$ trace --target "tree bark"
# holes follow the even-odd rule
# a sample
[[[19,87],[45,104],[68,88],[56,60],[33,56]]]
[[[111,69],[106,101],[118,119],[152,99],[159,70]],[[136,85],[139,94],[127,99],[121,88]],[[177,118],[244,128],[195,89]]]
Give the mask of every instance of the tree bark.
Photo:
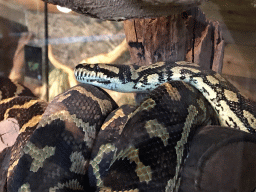
[[[180,14],[176,14],[166,17],[161,17],[153,19],[137,19],[124,21],[124,26],[126,37],[128,43],[132,61],[140,65],[148,65],[160,61],[177,61],[184,60],[197,63],[204,69],[213,69],[213,70],[221,73],[224,48],[224,42],[221,30],[217,22],[207,20],[205,16],[199,8],[193,8]]]

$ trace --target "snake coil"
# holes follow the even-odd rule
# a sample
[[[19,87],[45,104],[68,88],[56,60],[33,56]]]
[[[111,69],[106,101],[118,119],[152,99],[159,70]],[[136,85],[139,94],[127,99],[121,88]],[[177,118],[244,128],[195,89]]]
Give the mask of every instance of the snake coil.
[[[147,67],[139,67],[135,65],[126,66],[122,65],[81,64],[76,67],[75,74],[78,80],[91,85],[82,84],[74,87],[59,95],[48,104],[33,97],[22,96],[25,88],[6,79],[0,78],[1,81],[9,82],[8,86],[0,85],[1,100],[0,105],[0,121],[6,120],[11,117],[19,117],[18,122],[20,129],[19,136],[15,143],[10,149],[9,161],[8,174],[5,181],[5,187],[7,191],[122,191],[178,191],[182,182],[181,177],[185,161],[188,156],[192,139],[198,128],[208,125],[218,125],[231,127],[255,134],[256,120],[255,103],[245,98],[228,82],[217,73],[203,71],[195,64],[184,62],[169,63],[165,62],[160,62]],[[117,105],[107,93],[99,87],[128,92],[151,92],[137,107],[125,105],[118,108]],[[18,89],[11,92],[6,90],[9,86]],[[30,115],[25,118],[26,109]]]

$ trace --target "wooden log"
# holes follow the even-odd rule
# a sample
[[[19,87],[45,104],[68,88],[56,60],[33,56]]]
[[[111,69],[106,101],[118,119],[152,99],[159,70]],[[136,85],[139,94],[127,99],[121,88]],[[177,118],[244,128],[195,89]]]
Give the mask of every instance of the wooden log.
[[[122,20],[134,18],[154,17],[167,16],[171,14],[181,12],[187,9],[198,5],[205,0],[103,0],[59,0],[43,0],[49,3],[62,6],[67,7],[71,9],[76,12],[81,13],[88,16],[94,17],[105,20]]]
[[[199,8],[193,8],[180,14],[176,14],[166,17],[161,17],[153,19],[137,19],[124,21],[124,27],[129,48],[132,60],[132,62],[142,65],[149,65],[156,62],[169,60],[174,61],[184,60],[197,63],[205,69],[212,69],[215,71],[220,72],[222,68],[223,53],[224,47],[224,42],[220,27],[219,27],[218,22],[208,21],[205,16]]]
[[[132,62],[136,63],[140,65],[149,65],[158,61],[172,60],[174,61],[181,60],[185,59],[187,47],[186,38],[184,38],[187,34],[186,30],[185,21],[181,15],[172,15],[172,16],[156,18],[154,19],[137,19],[124,21],[124,26],[126,37],[127,42],[129,46]]]

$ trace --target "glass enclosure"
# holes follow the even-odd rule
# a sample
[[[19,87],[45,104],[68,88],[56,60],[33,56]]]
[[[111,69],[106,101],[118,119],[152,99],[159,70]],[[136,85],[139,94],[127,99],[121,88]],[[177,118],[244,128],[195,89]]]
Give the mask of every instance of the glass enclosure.
[[[245,101],[231,89],[225,89],[225,85],[222,91],[225,98],[223,102],[216,101],[213,107],[218,115],[218,122],[227,121],[219,126],[232,124],[235,128],[239,127],[242,129],[237,119],[241,118],[243,122],[251,128],[248,132],[255,133],[256,128],[256,0],[239,1],[239,0],[205,1],[198,8],[206,16],[200,17],[197,9],[195,12],[186,9],[176,13],[178,16],[159,15],[162,18],[166,17],[168,21],[152,20],[145,15],[141,20],[133,20],[133,18],[127,21],[113,21],[118,19],[112,19],[112,21],[95,18],[95,15],[90,16],[90,8],[87,11],[86,3],[90,2],[85,0],[83,9],[80,8],[80,12],[88,11],[88,16],[71,10],[71,9],[39,0],[0,0],[0,80],[3,77],[11,79],[12,82],[17,82],[30,89],[37,98],[49,103],[58,97],[58,102],[69,96],[66,95],[59,96],[80,83],[75,80],[74,70],[79,63],[95,63],[130,65],[137,62],[146,61],[145,67],[157,61],[164,62],[167,54],[172,62],[177,61],[175,58],[180,58],[181,51],[178,50],[184,45],[185,47],[183,58],[185,61],[200,62],[200,67],[206,56],[211,63],[209,65],[214,71],[218,72],[240,91],[244,98],[252,101],[250,104]],[[244,133],[223,132],[211,134],[207,140],[217,146],[227,146],[217,138],[212,139],[212,135],[219,135],[224,140],[231,143],[235,137],[244,141],[241,148],[227,148],[219,154],[216,151],[211,154],[217,154],[216,159],[222,159],[220,157],[227,155],[229,158],[228,160],[221,160],[210,166],[217,166],[205,172],[208,173],[207,177],[202,176],[198,181],[182,180],[183,175],[189,178],[190,174],[198,176],[201,172],[193,172],[195,165],[190,165],[190,160],[186,160],[190,153],[188,151],[191,149],[193,152],[195,144],[199,151],[201,148],[197,146],[202,144],[199,141],[202,141],[203,145],[208,146],[207,142],[197,135],[197,140],[192,142],[192,137],[189,130],[186,138],[183,138],[185,131],[178,134],[178,136],[165,136],[170,133],[165,132],[165,126],[173,123],[165,124],[156,119],[166,115],[143,117],[135,123],[133,127],[139,126],[144,120],[147,122],[143,126],[148,133],[147,138],[158,138],[159,140],[150,141],[147,145],[153,145],[149,147],[138,147],[144,144],[133,145],[126,134],[121,134],[127,125],[135,119],[141,117],[136,115],[152,109],[152,103],[139,104],[148,97],[147,93],[118,93],[114,91],[105,90],[109,93],[119,107],[130,103],[135,109],[128,115],[121,110],[113,115],[117,119],[120,118],[117,122],[106,120],[107,122],[102,130],[107,127],[116,125],[119,130],[103,134],[116,134],[122,138],[112,145],[102,145],[97,150],[107,146],[110,148],[100,154],[95,155],[95,159],[91,160],[98,165],[92,169],[89,165],[87,158],[83,152],[90,148],[88,143],[95,141],[88,141],[85,139],[94,137],[94,131],[97,132],[91,120],[80,125],[82,128],[76,130],[70,127],[80,122],[79,115],[72,116],[77,122],[72,122],[58,114],[57,117],[65,122],[66,132],[60,133],[61,142],[72,143],[72,154],[69,150],[68,163],[63,163],[64,168],[67,164],[72,164],[68,170],[76,170],[80,178],[65,180],[58,185],[51,186],[48,191],[61,191],[62,189],[71,189],[71,186],[77,186],[72,189],[81,189],[82,191],[96,191],[97,189],[88,184],[88,188],[78,187],[87,185],[83,185],[77,181],[89,170],[89,176],[86,176],[86,179],[99,177],[103,179],[107,173],[95,173],[95,175],[90,175],[90,169],[94,171],[103,162],[111,163],[111,167],[116,162],[108,159],[107,154],[111,153],[116,161],[128,161],[131,164],[137,175],[126,174],[119,176],[119,171],[113,171],[113,174],[118,172],[116,177],[107,178],[106,182],[117,182],[117,186],[122,186],[122,182],[117,182],[119,180],[124,180],[124,185],[127,185],[125,178],[134,177],[129,189],[113,188],[114,191],[140,191],[136,187],[145,191],[160,191],[162,184],[165,191],[200,191],[199,183],[204,181],[211,190],[208,191],[256,191],[255,179],[250,180],[250,178],[256,178],[256,163],[252,163],[255,159],[256,141],[251,135],[243,135]],[[7,90],[0,87],[0,191],[9,191],[6,182],[11,174],[10,181],[12,180],[12,168],[22,162],[18,159],[25,154],[27,144],[17,144],[15,147],[21,150],[17,159],[12,144],[5,144],[2,136],[8,132],[1,131],[4,127],[13,127],[13,124],[4,124],[2,122],[7,121],[9,112],[4,111],[3,106],[5,105],[1,102],[2,97]],[[171,179],[163,179],[163,183],[156,180],[155,189],[146,187],[157,175],[168,175],[170,173],[162,171],[161,173],[150,172],[160,161],[161,166],[168,166],[164,156],[159,155],[159,159],[156,160],[157,163],[150,164],[154,155],[146,155],[152,152],[145,152],[145,156],[142,155],[143,152],[157,144],[160,143],[165,147],[165,142],[167,142],[168,147],[172,139],[181,146],[183,155],[179,156],[177,147],[174,147],[171,150],[174,154],[174,164],[176,166],[167,169],[175,172],[171,173]],[[33,182],[38,182],[38,186],[42,186],[41,182],[48,186],[46,179],[55,180],[58,176],[70,173],[62,172],[62,168],[56,168],[60,172],[50,173],[49,169],[55,170],[55,165],[49,165],[50,168],[45,169],[44,161],[51,152],[43,150],[43,146],[56,147],[56,153],[58,153],[58,147],[49,142],[33,148],[31,143],[31,151],[35,150],[38,155],[42,154],[36,161],[41,162],[37,165],[39,170],[47,172],[48,176],[41,179],[42,181],[32,179]],[[121,84],[121,87],[128,90],[125,83],[133,80],[141,83],[146,88],[150,83],[148,81],[156,82],[161,80],[162,70],[140,79],[135,79],[142,74],[140,73],[143,69],[133,74],[126,71],[124,81],[118,80],[121,69],[112,66],[111,78]],[[206,77],[209,81],[202,85],[203,93],[205,89],[211,101],[219,100],[218,94],[221,88],[214,88],[222,80],[216,76]],[[190,25],[190,22],[205,18],[209,26],[196,25],[185,32],[182,27],[185,28]],[[232,158],[243,161],[241,175],[230,170],[240,167],[233,164]],[[25,129],[23,126],[17,128],[20,131],[8,137],[17,139],[17,143]],[[169,1],[145,0],[147,6],[158,5],[157,3],[168,3]],[[207,158],[211,159],[209,156],[197,159],[198,166],[207,166]],[[229,190],[225,186],[232,186],[236,177],[238,178],[237,183],[242,183],[240,187]],[[105,106],[105,100],[96,95],[89,97]],[[31,189],[27,191],[33,191],[33,185],[27,185],[25,181],[20,190]],[[10,111],[12,108],[30,108],[23,104],[20,107],[13,107],[14,103],[7,107]],[[49,120],[50,123],[41,121],[41,124],[35,124],[38,127],[45,125],[46,128],[53,120]],[[106,67],[95,69],[102,74],[109,69]],[[235,157],[228,153],[231,151],[242,150]],[[74,165],[69,158],[79,159],[78,165]],[[209,182],[219,177],[219,188],[216,187],[218,184]],[[101,80],[99,84],[110,84],[111,80]],[[186,121],[181,129],[184,130],[191,125]],[[104,191],[110,191],[109,187],[102,184],[101,188]],[[134,143],[138,137],[134,131],[127,131],[132,135],[134,133]],[[194,183],[195,187],[186,187],[184,183]],[[73,107],[78,110],[82,102],[78,102]],[[167,45],[165,43],[172,40],[175,41],[172,46]],[[68,107],[61,108],[64,117]],[[213,145],[209,145],[208,151],[204,153],[211,153]],[[193,40],[184,39],[183,32]],[[137,42],[133,44],[130,39],[136,37]],[[218,83],[211,82],[210,78],[216,78]],[[19,172],[19,177],[23,178],[23,174],[31,173]],[[206,29],[199,33],[194,32],[205,27]],[[125,148],[123,142],[127,142],[130,148]],[[163,149],[156,149],[154,153],[156,154]],[[47,134],[44,134],[45,138],[53,138]],[[45,112],[45,119],[51,109]],[[79,143],[82,136],[85,143]],[[228,116],[222,119],[219,117],[226,114]],[[207,52],[208,47],[212,47],[209,54]],[[58,161],[62,162],[62,156],[58,157]],[[119,148],[115,145],[117,143],[124,148]],[[119,169],[122,174],[126,168]],[[104,120],[96,120],[95,127],[97,123]],[[84,151],[80,151],[77,148],[82,147]],[[122,0],[116,1],[117,3],[122,4]],[[58,127],[62,122],[53,125]],[[208,84],[211,84],[208,88],[203,87]],[[86,169],[86,171],[77,171],[79,169]],[[194,20],[188,19],[195,15]],[[152,25],[160,26],[153,29]],[[73,3],[73,8],[79,10]],[[156,39],[161,36],[162,39],[158,41]],[[94,113],[92,119],[97,119]],[[210,26],[209,21],[215,22]],[[126,120],[120,120],[121,118],[127,117]],[[135,30],[131,29],[131,26],[135,26]],[[0,82],[0,86],[4,86],[3,82]],[[175,103],[174,108],[180,105]],[[233,110],[240,110],[239,112],[233,112]],[[222,170],[216,170],[222,166]],[[38,158],[33,156],[32,160]],[[168,80],[176,79],[171,77]],[[214,122],[214,117],[210,121]],[[182,137],[176,141],[177,137]],[[243,177],[246,181],[243,183]],[[16,191],[10,188],[10,191]],[[89,133],[91,129],[93,133]],[[65,149],[61,153],[65,153]],[[247,156],[249,160],[246,162]],[[224,168],[227,168],[225,173]]]

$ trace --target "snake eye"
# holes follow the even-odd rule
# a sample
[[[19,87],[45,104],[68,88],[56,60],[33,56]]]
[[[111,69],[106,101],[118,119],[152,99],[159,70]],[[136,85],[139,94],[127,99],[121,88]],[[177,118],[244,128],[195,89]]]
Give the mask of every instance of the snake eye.
[[[94,71],[96,72],[100,72],[100,67],[97,65],[94,66]]]

